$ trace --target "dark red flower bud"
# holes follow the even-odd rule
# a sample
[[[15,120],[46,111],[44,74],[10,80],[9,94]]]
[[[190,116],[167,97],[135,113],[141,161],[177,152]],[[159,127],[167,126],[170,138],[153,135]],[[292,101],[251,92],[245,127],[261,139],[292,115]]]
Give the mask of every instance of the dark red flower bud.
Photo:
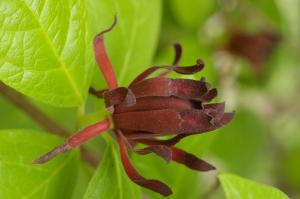
[[[151,67],[136,77],[128,87],[117,87],[115,76],[105,50],[103,40],[103,34],[99,34],[94,41],[96,59],[110,89],[98,91],[90,88],[90,92],[104,98],[105,103],[107,110],[111,113],[114,126],[114,130],[119,146],[122,162],[125,170],[129,178],[134,182],[139,185],[152,190],[165,196],[171,195],[172,191],[168,186],[157,180],[147,179],[139,174],[130,161],[127,153],[127,149],[142,155],[146,155],[150,153],[154,153],[163,158],[167,163],[173,160],[192,169],[200,171],[208,171],[216,168],[215,167],[191,154],[173,146],[177,143],[184,137],[196,134],[208,132],[212,131],[225,125],[231,121],[234,114],[224,112],[225,108],[225,103],[208,103],[217,96],[217,90],[213,88],[203,79],[199,80],[181,79],[174,79],[165,77],[169,72],[173,71],[177,73],[189,75],[196,73],[202,70],[205,64],[199,59],[194,66],[181,67],[177,66],[181,56],[181,48],[179,44],[175,44],[175,54],[174,65],[170,66],[155,66]],[[98,135],[109,127],[108,120],[105,120],[85,129],[74,135],[65,143],[51,152],[34,161],[34,163],[44,163],[59,153],[67,151],[94,136]],[[146,78],[158,69],[165,70],[155,77]],[[159,137],[168,135],[175,136],[168,140],[160,140]],[[134,148],[139,143],[147,146],[141,149]]]
[[[250,63],[253,71],[257,77],[257,78],[261,78],[264,72],[264,64],[266,60],[280,39],[280,35],[278,33],[269,31],[263,31],[256,33],[252,34],[242,31],[235,31],[231,33],[231,34],[228,42],[225,47],[229,52],[233,54],[247,59]]]

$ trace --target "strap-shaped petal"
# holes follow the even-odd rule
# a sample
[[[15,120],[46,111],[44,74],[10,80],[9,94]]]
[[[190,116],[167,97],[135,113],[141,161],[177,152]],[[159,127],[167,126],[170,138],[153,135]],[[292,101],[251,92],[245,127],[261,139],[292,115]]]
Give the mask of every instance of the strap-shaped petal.
[[[215,167],[205,161],[200,159],[194,155],[184,151],[185,150],[180,149],[176,147],[169,147],[161,145],[150,145],[150,147],[147,147],[138,151],[139,154],[145,154],[154,153],[165,159],[168,163],[171,159],[181,164],[183,164],[190,168],[194,170],[203,171],[215,170]]]
[[[175,79],[160,77],[147,79],[131,86],[130,88],[136,97],[137,98],[151,96],[174,96],[185,99],[189,99],[199,101],[203,101],[202,97],[209,92],[209,86],[206,82],[187,79]]]
[[[142,131],[149,132],[153,133],[153,136],[157,134],[165,135],[178,134],[188,134],[201,133],[211,131],[216,129],[228,123],[232,119],[233,115],[230,113],[219,112],[215,117],[206,113],[201,110],[195,109],[180,110],[172,109],[163,109],[161,110],[154,110],[135,112],[130,112],[115,114],[113,116],[114,123],[117,128],[134,131]]]
[[[205,161],[200,159],[194,155],[184,151],[181,149],[174,147],[171,148],[172,154],[172,160],[173,160],[181,164],[183,164],[190,168],[194,170],[201,171],[205,171],[214,170],[215,168],[215,167]]]
[[[115,113],[131,112],[138,111],[154,110],[165,109],[179,109],[177,110],[184,109],[189,109],[193,107],[193,103],[191,103],[191,101],[175,97],[169,97],[153,96],[149,96],[151,97],[146,97],[138,98],[133,106],[125,106],[121,104],[115,107]]]
[[[161,133],[174,134],[178,133],[180,129],[179,126],[181,120],[180,116],[176,110],[168,109],[162,110],[155,110],[135,112],[130,112],[115,114],[113,116],[114,123],[116,128],[120,129],[124,129],[136,131],[143,131],[155,133]]]
[[[165,184],[157,180],[147,179],[140,175],[133,166],[128,156],[126,148],[125,141],[126,138],[119,132],[117,132],[118,143],[120,151],[122,164],[129,178],[134,182],[139,185],[152,190],[164,196],[168,196],[168,195],[172,194],[172,190]]]
[[[180,134],[178,135],[177,135],[170,139],[165,140],[161,140],[154,138],[144,138],[132,139],[134,142],[152,146],[153,145],[163,145],[168,147],[176,145],[181,139],[188,136],[188,134]]]
[[[137,83],[144,80],[150,75],[159,69],[163,69],[169,71],[175,71],[176,73],[189,75],[192,74],[196,73],[200,71],[204,68],[204,62],[201,60],[197,60],[196,64],[192,66],[183,66],[185,67],[176,66],[176,62],[173,66],[154,66],[147,69],[135,78],[131,83],[129,87],[132,86]],[[175,61],[177,61],[176,58]]]
[[[135,152],[141,155],[146,155],[150,153],[154,153],[161,157],[168,163],[172,160],[172,153],[170,148],[166,146],[162,145],[151,145],[153,146],[145,147],[146,148],[136,150]]]
[[[117,19],[115,16],[114,21],[110,28],[107,29],[98,34],[94,39],[94,52],[96,60],[109,88],[109,90],[116,88],[118,87],[116,77],[114,72],[113,67],[107,54],[106,49],[104,44],[104,40],[103,38],[105,33],[106,33],[112,30],[116,24],[117,23]]]
[[[181,59],[182,53],[182,47],[179,43],[175,43],[173,46],[175,51],[175,55],[173,63],[173,65],[178,65]]]
[[[223,117],[225,109],[225,104],[224,102],[222,103],[217,103],[207,104],[203,105],[203,112],[204,112],[213,117],[214,117],[215,120],[220,120],[222,116]]]
[[[125,106],[131,106],[135,104],[136,103],[136,99],[134,95],[130,89],[123,87],[119,87],[115,89],[112,89],[114,90],[104,92],[104,95],[103,93],[105,104],[107,108],[116,105],[121,104]]]

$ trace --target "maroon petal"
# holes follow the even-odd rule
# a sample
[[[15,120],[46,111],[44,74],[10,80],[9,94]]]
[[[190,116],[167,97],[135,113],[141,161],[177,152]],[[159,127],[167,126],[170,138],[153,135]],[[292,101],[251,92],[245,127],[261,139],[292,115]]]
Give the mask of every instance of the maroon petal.
[[[175,71],[176,73],[189,75],[192,74],[196,73],[202,70],[204,66],[204,62],[201,60],[197,60],[197,62],[195,65],[191,66],[180,67],[175,65],[171,66],[154,66],[147,69],[139,75],[133,80],[129,86],[130,87],[136,84],[141,81],[145,80],[151,74],[159,69],[162,69],[170,71]]]
[[[217,89],[214,88],[214,89],[209,90],[207,93],[202,96],[201,97],[201,101],[205,102],[209,102],[213,99],[218,95]]]
[[[215,125],[212,123],[213,117],[207,114],[201,110],[194,109],[188,110],[182,111],[180,112],[181,122],[182,120],[180,128],[181,132],[183,132],[187,134],[194,133],[200,133],[207,132],[213,129],[215,129]]]
[[[175,55],[173,63],[173,65],[177,66],[179,63],[181,59],[182,53],[182,47],[179,43],[175,43],[173,46],[175,51]],[[164,77],[168,75],[171,71],[170,70],[166,70],[168,71],[165,71],[159,74],[158,77]]]
[[[148,97],[138,98],[135,105],[131,106],[129,106],[119,105],[115,107],[115,113],[133,112],[136,111],[156,110],[165,109],[175,109],[179,110],[184,109],[188,109],[192,108],[193,104],[188,100],[181,99],[176,97],[169,97],[151,96],[153,97]]]
[[[163,133],[174,134],[178,133],[180,129],[179,125],[181,122],[180,116],[176,110],[165,109],[161,110],[155,110],[135,112],[129,112],[117,114],[113,114],[114,125],[115,123],[116,128],[137,131],[143,131],[155,133]]]
[[[154,145],[152,146],[151,146],[141,149],[136,150],[137,153],[143,155],[149,154],[150,153],[154,153],[161,157],[168,163],[172,160],[172,153],[169,147],[162,145]]]
[[[151,179],[149,180],[140,175],[133,166],[128,156],[124,140],[125,139],[123,135],[121,133],[117,133],[119,149],[120,149],[121,159],[124,168],[129,178],[134,182],[139,185],[159,193],[164,196],[167,196],[172,194],[172,190],[165,184],[157,180],[153,180]]]
[[[175,134],[186,134],[201,133],[213,130],[222,126],[224,122],[230,119],[231,115],[226,115],[219,120],[214,120],[214,118],[201,110],[195,109],[180,110],[170,109],[164,109],[162,110],[155,110],[135,112],[130,112],[115,114],[113,116],[114,123],[117,128],[135,131],[141,131],[150,132],[154,134],[168,135]]]
[[[215,170],[215,167],[208,163],[200,159],[194,155],[184,151],[178,148],[174,147],[171,148],[172,152],[172,160],[185,165],[190,168],[194,170],[203,171]]]
[[[232,113],[223,113],[225,114],[221,117],[223,118],[220,118],[220,124],[223,126],[229,123],[233,118],[235,114],[235,112],[230,112]]]
[[[172,138],[167,140],[159,140],[154,138],[144,139],[133,139],[135,143],[136,142],[148,145],[162,145],[170,147],[171,146],[175,145],[183,138],[189,135],[183,134],[179,134]]]
[[[121,104],[125,106],[131,106],[135,104],[136,103],[136,99],[134,95],[131,90],[124,87],[119,87],[115,89],[112,89],[114,90],[104,92],[104,96],[105,104],[107,108],[116,105]]]
[[[107,29],[98,34],[94,39],[94,52],[97,63],[98,64],[101,71],[109,88],[109,90],[113,89],[117,87],[117,82],[113,68],[113,67],[107,54],[106,49],[104,43],[104,39],[103,41],[104,34],[112,30],[116,24],[117,23],[117,19],[115,16],[114,21],[110,28]]]
[[[178,65],[181,59],[182,53],[182,46],[178,43],[176,43],[172,46],[174,46],[175,52],[175,57],[173,63],[173,65]]]
[[[205,95],[205,99],[212,96],[213,93],[207,91],[209,86],[206,82],[186,79],[174,79],[159,77],[147,79],[131,86],[130,88],[136,97],[137,98],[151,96],[174,96],[185,99],[190,99],[198,101],[203,101],[202,96]]]
[[[224,115],[225,107],[225,103],[223,102],[224,103],[219,103],[207,104],[203,105],[203,112],[204,112],[213,117],[217,120],[218,120]]]

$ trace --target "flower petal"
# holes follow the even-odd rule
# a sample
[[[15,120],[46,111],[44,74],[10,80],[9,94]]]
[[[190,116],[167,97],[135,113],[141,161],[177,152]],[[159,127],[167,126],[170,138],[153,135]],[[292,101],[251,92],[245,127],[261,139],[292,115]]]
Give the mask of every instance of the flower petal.
[[[104,92],[104,98],[105,104],[107,108],[116,105],[121,104],[125,106],[131,106],[135,104],[136,103],[136,99],[134,95],[130,89],[123,87],[119,87],[115,89],[112,89],[114,90]]]
[[[121,156],[121,160],[125,170],[129,178],[134,182],[139,185],[152,190],[164,196],[168,196],[168,195],[172,194],[172,190],[165,184],[157,180],[153,180],[151,179],[149,180],[140,175],[133,166],[128,156],[124,139],[126,139],[119,131],[117,134],[119,147]]]
[[[171,148],[172,152],[172,160],[185,165],[190,168],[194,170],[202,171],[206,171],[213,170],[216,168],[203,160],[200,159],[194,155],[184,151],[178,148],[174,147]]]
[[[141,131],[150,132],[155,136],[159,135],[184,134],[190,134],[201,133],[211,131],[221,127],[226,124],[232,119],[233,115],[229,113],[218,113],[217,117],[214,117],[208,114],[201,110],[195,109],[180,110],[172,109],[164,109],[160,110],[152,110],[136,112],[130,112],[115,114],[113,116],[114,123],[116,128],[134,131]]]
[[[201,101],[205,102],[209,102],[213,99],[218,95],[217,88],[216,90],[215,88],[210,90],[202,96],[201,97]]]
[[[104,40],[103,38],[105,33],[106,33],[112,30],[115,26],[117,22],[117,18],[115,16],[113,24],[107,29],[98,34],[94,39],[94,52],[97,64],[98,64],[101,71],[110,90],[115,88],[118,86],[117,83],[116,77],[114,72],[113,67],[107,54],[106,49],[104,44]]]
[[[139,82],[144,80],[150,75],[154,72],[159,69],[164,69],[168,71],[175,71],[176,73],[189,75],[192,74],[196,73],[200,71],[204,68],[204,62],[201,60],[197,60],[197,62],[195,65],[191,66],[183,66],[185,67],[176,66],[176,64],[175,64],[172,66],[154,66],[147,69],[139,75],[133,80],[129,86],[130,87],[138,83]]]
[[[179,134],[172,138],[167,140],[159,140],[154,138],[150,138],[146,139],[146,138],[133,139],[134,141],[135,142],[144,144],[149,145],[162,145],[170,147],[171,146],[175,145],[183,138],[189,135],[185,134]]]
[[[136,111],[156,110],[163,109],[178,109],[176,110],[184,109],[188,109],[192,108],[193,104],[188,100],[181,99],[176,97],[167,97],[153,96],[149,96],[151,97],[146,97],[138,98],[135,105],[131,106],[127,106],[121,105],[121,104],[115,107],[115,113],[133,112]]]
[[[181,59],[182,53],[182,47],[179,43],[175,43],[173,46],[175,51],[175,55],[173,63],[173,65],[178,65]]]
[[[116,128],[137,131],[143,131],[155,133],[161,133],[174,134],[179,132],[181,119],[178,111],[170,109],[164,109],[162,110],[155,110],[135,112],[130,112],[115,114],[113,116],[114,123]]]
[[[220,120],[223,117],[225,109],[225,104],[224,102],[222,103],[217,103],[207,104],[203,105],[203,112],[204,112],[213,117],[215,121],[216,120]]]
[[[190,99],[198,101],[202,101],[202,96],[207,95],[209,86],[206,82],[199,81],[187,79],[173,79],[161,77],[155,77],[157,78],[152,78],[144,80],[138,83],[131,86],[130,88],[136,97],[136,98],[152,96],[174,96],[185,99]]]
[[[169,147],[162,145],[151,145],[153,146],[145,147],[146,148],[136,150],[135,152],[141,155],[146,155],[150,153],[154,153],[161,157],[168,163],[172,160],[172,153]]]

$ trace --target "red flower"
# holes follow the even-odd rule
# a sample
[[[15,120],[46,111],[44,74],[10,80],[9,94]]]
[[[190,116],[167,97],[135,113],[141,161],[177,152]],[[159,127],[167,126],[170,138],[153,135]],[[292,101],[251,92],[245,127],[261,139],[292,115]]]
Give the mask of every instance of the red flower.
[[[155,66],[148,69],[134,79],[128,87],[118,87],[113,70],[105,49],[103,39],[103,34],[109,31],[115,26],[116,19],[112,27],[96,36],[94,44],[96,59],[105,78],[109,88],[110,89],[99,92],[93,89],[89,91],[104,98],[107,109],[111,114],[115,132],[120,150],[121,158],[124,168],[129,178],[137,184],[166,196],[170,195],[172,192],[168,186],[157,180],[149,180],[141,176],[135,169],[130,161],[126,149],[130,149],[137,153],[142,155],[154,153],[169,162],[173,160],[195,170],[204,171],[215,169],[212,165],[181,149],[175,147],[176,143],[186,136],[212,131],[225,125],[231,121],[233,117],[233,113],[224,113],[225,103],[209,103],[217,94],[217,90],[213,88],[204,80],[175,79],[167,78],[168,72],[173,71],[177,73],[189,75],[198,72],[204,67],[204,63],[199,59],[195,65],[186,67],[181,67],[177,66],[181,55],[181,47],[177,43],[175,46],[176,54],[173,66]],[[47,154],[35,160],[34,163],[43,163],[51,159],[58,154],[69,150],[81,144],[87,140],[98,135],[109,128],[109,120],[107,119],[84,129],[70,138],[63,145],[59,146]],[[156,77],[146,78],[158,69],[166,70]],[[138,142],[147,146],[142,149],[136,149],[135,147]],[[161,136],[173,136],[173,138],[166,140],[157,139]]]
[[[242,31],[235,31],[231,33],[228,43],[225,45],[225,49],[229,51],[231,54],[242,57],[248,60],[250,63],[253,71],[257,77],[257,78],[261,78],[265,71],[264,66],[265,62],[276,46],[280,39],[280,35],[278,33],[270,31],[261,31],[257,33],[252,34]]]

